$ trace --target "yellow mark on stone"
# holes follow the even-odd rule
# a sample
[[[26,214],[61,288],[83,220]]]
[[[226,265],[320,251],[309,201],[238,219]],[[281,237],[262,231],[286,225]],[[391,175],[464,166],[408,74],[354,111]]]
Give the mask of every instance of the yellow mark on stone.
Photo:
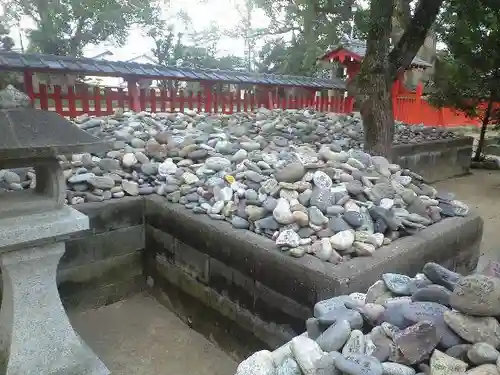
[[[230,184],[234,183],[235,182],[235,178],[234,177],[230,175],[227,175],[224,177],[226,181]]]

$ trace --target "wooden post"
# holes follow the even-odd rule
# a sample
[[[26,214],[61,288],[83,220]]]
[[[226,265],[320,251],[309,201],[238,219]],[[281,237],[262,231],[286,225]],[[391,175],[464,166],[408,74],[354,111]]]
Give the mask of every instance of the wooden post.
[[[212,89],[213,83],[209,81],[205,81],[200,83],[203,88],[204,94],[204,112],[207,113],[211,113],[212,111]]]
[[[422,108],[423,104],[422,101],[423,89],[423,85],[420,81],[417,85],[416,89],[415,100],[415,106],[413,110],[414,115],[418,121],[417,123],[419,123],[423,122]]]
[[[127,83],[129,102],[129,109],[135,112],[140,112],[140,106],[139,89],[137,85],[137,80],[135,79],[127,79]]]
[[[33,77],[33,73],[30,71],[25,71],[23,72],[24,76],[24,89],[26,94],[28,95],[32,102],[33,102],[34,98]]]
[[[391,91],[393,114],[395,120],[399,120],[400,118],[400,114],[397,105],[397,99],[399,91],[399,79],[393,83]]]

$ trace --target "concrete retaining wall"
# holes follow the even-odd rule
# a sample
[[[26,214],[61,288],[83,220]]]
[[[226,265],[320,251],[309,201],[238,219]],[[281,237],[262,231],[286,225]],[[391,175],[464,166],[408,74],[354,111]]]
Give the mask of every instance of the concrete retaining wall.
[[[196,215],[179,205],[168,203],[163,197],[151,196],[146,199],[146,272],[155,283],[166,288],[174,286],[247,329],[273,349],[304,330],[304,320],[312,315],[311,309],[317,301],[336,295],[365,290],[385,272],[390,271],[413,275],[421,270],[426,262],[435,261],[464,274],[472,272],[477,263],[483,227],[483,219],[473,215],[466,218],[447,219],[430,227],[414,236],[397,240],[392,244],[379,249],[372,257],[355,259],[344,264],[336,265],[323,262],[309,254],[297,260],[279,252],[272,241],[248,231],[235,230],[228,222],[215,221],[204,215]]]
[[[471,158],[473,146],[473,137],[462,137],[464,138],[432,141],[418,144],[398,145],[394,147],[394,162],[400,164],[403,168],[407,168],[422,175],[428,182],[434,182],[466,174],[470,172]]]
[[[66,251],[61,260],[58,273],[58,281],[61,297],[66,307],[86,308],[104,305],[115,302],[127,296],[144,289],[145,285],[142,273],[142,256],[145,242],[143,209],[144,203],[142,198],[130,198],[99,203],[88,203],[76,206],[79,211],[89,216],[91,229],[75,236],[66,242]]]

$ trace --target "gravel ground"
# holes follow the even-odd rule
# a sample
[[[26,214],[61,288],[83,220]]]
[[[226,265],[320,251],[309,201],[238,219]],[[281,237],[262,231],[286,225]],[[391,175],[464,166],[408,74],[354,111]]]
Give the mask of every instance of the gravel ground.
[[[482,255],[477,269],[480,271],[487,265],[488,260],[493,260],[500,261],[500,248],[498,245],[498,231],[500,227],[500,171],[474,170],[473,174],[440,182],[433,185],[439,190],[453,191],[459,197],[472,209],[476,210],[484,220],[484,231],[481,249]]]

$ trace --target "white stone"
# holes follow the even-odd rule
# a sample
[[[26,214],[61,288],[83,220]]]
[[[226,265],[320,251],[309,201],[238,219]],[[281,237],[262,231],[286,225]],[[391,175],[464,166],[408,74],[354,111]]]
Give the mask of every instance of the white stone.
[[[321,246],[317,248],[315,255],[320,259],[324,261],[328,261],[330,259],[333,250],[329,238],[322,238],[320,242],[321,242]]]
[[[359,330],[353,330],[350,335],[347,341],[342,349],[342,354],[345,356],[353,354],[365,354],[365,337],[363,333]]]
[[[177,169],[177,165],[169,158],[170,159],[167,159],[162,163],[158,165],[158,174],[164,177],[168,175],[171,175],[176,173]]]
[[[293,356],[299,365],[302,371],[303,375],[316,375],[316,369],[315,365],[316,361],[320,359],[324,354],[319,345],[315,341],[308,338],[304,336],[297,336],[291,340],[290,347]]]
[[[281,232],[276,240],[276,245],[279,247],[289,247],[294,248],[299,246],[300,244],[300,236],[294,231],[290,229],[288,229]]]
[[[277,202],[277,204],[274,210],[273,211],[273,216],[277,222],[283,225],[287,225],[293,223],[294,219],[293,215],[290,209],[290,206],[287,200],[283,198],[279,198]]]
[[[389,198],[382,198],[380,202],[379,206],[389,210],[390,209],[394,206],[394,200]]]
[[[125,167],[131,167],[137,163],[137,159],[134,153],[127,153],[123,155],[122,161],[122,165]]]
[[[359,213],[361,212],[360,206],[356,204],[353,200],[350,200],[346,202],[344,206],[345,211],[353,211]]]
[[[384,239],[384,235],[381,233],[375,233],[371,235],[371,237],[373,240],[372,244],[377,248],[382,246]]]
[[[354,242],[355,238],[353,231],[349,230],[345,230],[345,231],[338,232],[338,233],[331,237],[330,238],[330,242],[333,248],[340,251],[344,251],[350,248]]]
[[[332,180],[325,172],[321,171],[316,171],[313,176],[313,180],[315,185],[320,188],[325,189],[330,189],[333,184]]]
[[[235,375],[275,375],[275,366],[273,358],[271,353],[267,350],[263,350],[253,354],[238,365]]]
[[[195,183],[199,181],[199,178],[194,174],[190,172],[185,172],[182,174],[182,178],[186,184],[190,185]]]

